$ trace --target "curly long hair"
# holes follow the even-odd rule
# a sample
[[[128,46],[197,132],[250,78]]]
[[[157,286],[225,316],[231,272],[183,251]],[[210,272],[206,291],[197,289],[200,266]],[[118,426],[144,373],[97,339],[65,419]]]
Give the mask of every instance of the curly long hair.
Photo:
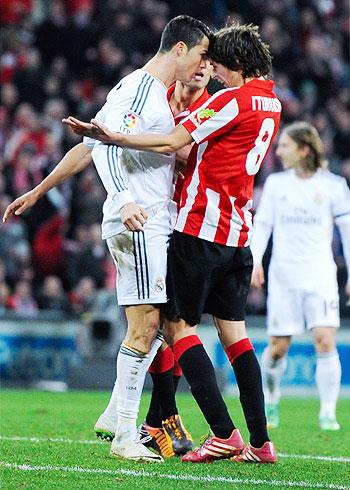
[[[216,32],[211,40],[209,48],[208,57],[212,60],[225,66],[234,71],[242,70],[242,75],[244,78],[253,77],[267,76],[271,69],[272,58],[270,52],[269,45],[261,40],[258,26],[251,24],[243,24],[233,23],[231,26],[227,26]]]

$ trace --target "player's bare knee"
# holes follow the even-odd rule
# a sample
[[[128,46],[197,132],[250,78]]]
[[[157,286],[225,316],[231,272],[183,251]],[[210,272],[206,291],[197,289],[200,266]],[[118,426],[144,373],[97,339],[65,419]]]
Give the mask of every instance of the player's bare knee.
[[[214,317],[214,322],[217,329],[219,338],[221,342],[225,348],[247,337],[247,333],[246,328],[245,321],[229,321]]]
[[[270,343],[270,350],[271,356],[274,361],[281,359],[282,357],[288,353],[289,348],[291,339],[289,338],[291,337],[272,337]]]
[[[333,337],[329,336],[322,336],[316,339],[315,340],[315,347],[317,352],[324,353],[333,351],[336,347],[335,340]]]
[[[157,332],[152,329],[145,328],[138,331],[136,330],[128,331],[124,340],[124,343],[140,352],[144,353],[148,353],[151,349],[152,343],[155,337]]]
[[[172,347],[176,341],[187,336],[196,334],[196,327],[189,326],[184,320],[180,320],[171,322],[167,321],[164,323],[163,334],[164,332],[164,337],[167,343]]]
[[[150,351],[152,343],[155,338],[159,328],[160,317],[159,310],[150,305],[141,305],[143,306],[128,308],[127,310],[128,326],[125,342],[130,346],[142,352],[146,353]]]
[[[331,352],[336,348],[335,328],[327,327],[317,327],[313,329],[313,333],[314,341],[316,352],[322,353]]]

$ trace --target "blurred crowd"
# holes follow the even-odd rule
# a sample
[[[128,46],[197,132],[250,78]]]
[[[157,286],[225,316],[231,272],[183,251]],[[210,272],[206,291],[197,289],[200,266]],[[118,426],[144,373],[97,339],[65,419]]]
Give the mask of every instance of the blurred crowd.
[[[317,127],[325,143],[331,170],[343,175],[350,181],[349,135],[350,128],[349,49],[349,20],[348,1],[341,0],[203,0],[199,2],[180,0],[54,0],[8,0],[0,5],[2,54],[0,60],[1,99],[0,112],[0,215],[13,198],[32,188],[48,174],[68,149],[79,141],[61,122],[61,118],[70,114],[86,120],[90,119],[102,105],[109,90],[120,78],[144,64],[157,50],[161,33],[167,21],[175,15],[186,13],[199,18],[213,27],[222,27],[229,19],[260,24],[262,38],[271,46],[277,93],[283,104],[283,122],[288,123],[297,119],[307,119]],[[92,166],[58,188],[51,191],[23,216],[0,226],[0,314],[9,310],[34,317],[41,308],[69,315],[82,315],[93,308],[99,291],[114,289],[115,280],[114,267],[100,235],[101,215],[105,192]],[[258,175],[256,192],[258,196],[268,173],[279,169],[279,163],[271,151],[263,170]],[[251,293],[250,312],[261,312],[264,307],[263,298],[257,293]],[[341,248],[336,238],[335,249],[338,262],[342,264]],[[210,92],[220,88],[211,82]]]

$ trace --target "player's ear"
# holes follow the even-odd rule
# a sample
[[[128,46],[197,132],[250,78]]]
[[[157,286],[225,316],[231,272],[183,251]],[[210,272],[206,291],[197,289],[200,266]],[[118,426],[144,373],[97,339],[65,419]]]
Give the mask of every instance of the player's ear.
[[[302,158],[304,159],[309,156],[310,152],[311,154],[311,149],[309,145],[305,144],[302,146],[301,146],[299,150]]]
[[[188,48],[185,42],[181,41],[179,41],[175,46],[176,50],[176,54],[179,56],[183,56],[187,54],[188,50]]]

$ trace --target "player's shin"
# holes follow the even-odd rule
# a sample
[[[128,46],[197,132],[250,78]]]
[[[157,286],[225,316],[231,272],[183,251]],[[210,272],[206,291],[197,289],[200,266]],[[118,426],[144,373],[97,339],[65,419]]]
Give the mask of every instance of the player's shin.
[[[155,355],[163,340],[162,335],[159,333],[153,343],[149,354],[143,354],[123,344],[121,345],[117,360],[117,379],[116,383],[117,401],[117,421],[116,434],[123,434],[136,435],[136,424],[143,387],[147,371]]]
[[[339,430],[339,425],[336,420],[336,406],[339,394],[341,375],[341,367],[337,350],[336,349],[331,352],[319,353],[317,355],[316,370],[316,382],[320,398],[320,411],[319,416],[321,428],[325,430]]]
[[[147,424],[153,427],[162,427],[162,421],[173,415],[177,414],[178,412],[175,399],[175,390],[173,380],[174,354],[168,345],[165,349],[158,351],[149,369],[152,378],[153,384],[151,403],[146,418]]]
[[[263,446],[266,441],[269,441],[266,425],[266,420],[264,402],[264,397],[262,387],[262,381],[260,368],[252,345],[250,339],[245,338],[227,347],[225,351],[234,370],[240,394],[240,401],[242,406],[250,436],[250,441],[253,447],[259,448]]]
[[[97,436],[102,439],[113,440],[116,431],[118,416],[117,417],[118,401],[121,397],[121,390],[126,382],[127,376],[130,376],[129,356],[126,356],[119,351],[117,358],[117,378],[115,382],[110,400],[106,408],[97,421],[94,429]],[[140,389],[142,393],[142,390],[146,373],[163,340],[162,334],[158,333],[152,344],[150,352],[146,355],[141,355],[143,357],[138,370],[139,381],[141,384],[141,389],[138,384],[136,389],[127,390],[128,395],[131,391],[132,396],[136,398],[135,408],[137,408],[137,397],[141,398]],[[120,371],[120,366],[126,358],[127,360],[125,370]],[[124,404],[127,404],[128,397],[124,397]],[[134,417],[128,417],[130,421],[134,420]],[[135,362],[135,358],[133,358],[131,362]],[[124,379],[124,384],[122,384],[122,379]],[[138,401],[138,406],[140,402]]]
[[[199,448],[189,452],[182,457],[182,461],[189,463],[204,463],[222,459],[226,459],[238,454],[243,450],[244,444],[238,429],[236,429],[229,415],[227,408],[219,390],[216,379],[214,368],[200,340],[196,335],[185,337],[174,343],[174,354],[180,365],[186,378],[190,385],[191,391],[210,427],[214,434],[207,437]]]
[[[173,347],[175,358],[179,363],[190,386],[192,393],[209,425],[215,435],[221,438],[228,438],[231,434],[235,427],[228,413],[227,408],[218,387],[213,365],[200,340],[196,335],[191,335],[183,338],[177,341]]]
[[[280,389],[281,381],[287,366],[287,355],[284,355],[282,358],[275,360],[272,358],[270,348],[266,347],[263,352],[262,357],[262,371],[264,383],[265,391],[265,400],[266,404],[271,405],[276,405],[280,402],[281,393]]]

